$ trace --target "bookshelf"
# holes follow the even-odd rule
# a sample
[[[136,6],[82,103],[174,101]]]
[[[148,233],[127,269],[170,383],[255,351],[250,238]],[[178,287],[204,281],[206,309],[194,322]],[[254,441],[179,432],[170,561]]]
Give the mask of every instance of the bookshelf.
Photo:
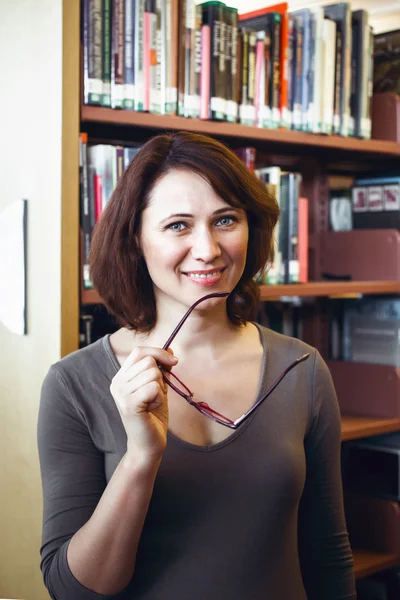
[[[284,297],[318,297],[325,296],[330,298],[351,297],[355,297],[366,294],[371,295],[395,294],[400,293],[400,282],[394,281],[370,281],[365,282],[311,282],[304,284],[294,284],[267,286],[265,285],[260,286],[260,299],[263,301],[272,301]],[[82,305],[97,303],[101,303],[102,301],[96,290],[82,290],[81,299]]]
[[[342,441],[346,441],[377,435],[394,432],[400,430],[400,419],[391,419],[367,417],[351,415],[342,415]]]
[[[285,130],[270,130],[223,122],[205,121],[83,105],[81,83],[80,0],[71,0],[63,9],[63,134],[62,191],[62,274],[61,293],[62,297],[61,356],[65,355],[79,348],[79,306],[101,303],[101,299],[95,290],[83,290],[81,282],[79,215],[79,153],[78,140],[80,131],[86,131],[91,139],[113,142],[130,142],[143,141],[160,132],[183,130],[209,134],[236,147],[252,145],[266,155],[279,154],[301,160],[311,158],[311,170],[316,168],[316,175],[325,177],[328,172],[346,172],[391,169],[399,165],[400,144],[394,142],[326,136]],[[266,301],[292,296],[316,298],[353,297],[366,294],[400,294],[400,281],[367,281],[335,282],[313,281],[307,284],[272,286],[261,286],[261,300]],[[382,419],[342,415],[342,440],[345,441],[400,430],[400,419]],[[357,579],[400,564],[400,555],[376,553],[354,549],[355,571]],[[319,190],[310,195],[310,205],[319,201]]]
[[[377,553],[355,549],[353,549],[355,578],[360,579],[374,574],[374,573],[400,565],[400,555],[393,554]]]
[[[288,146],[297,151],[305,146],[317,153],[329,149],[337,155],[351,154],[354,161],[354,153],[365,159],[373,158],[379,160],[400,159],[400,145],[396,142],[376,140],[364,140],[353,138],[345,138],[338,136],[328,136],[281,129],[272,130],[219,121],[206,121],[175,116],[149,114],[130,111],[83,105],[81,109],[81,120],[85,125],[96,124],[140,128],[150,130],[166,130],[173,131],[184,129],[188,131],[208,134],[215,137],[239,140],[242,145],[253,144],[258,142],[279,145],[287,150]]]

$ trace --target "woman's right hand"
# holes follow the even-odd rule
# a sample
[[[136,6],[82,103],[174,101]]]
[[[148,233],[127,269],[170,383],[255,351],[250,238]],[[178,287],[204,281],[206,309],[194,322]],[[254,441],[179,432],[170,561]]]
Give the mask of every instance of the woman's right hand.
[[[168,422],[168,403],[167,392],[168,388],[163,379],[159,364],[170,370],[177,363],[177,359],[173,355],[171,350],[167,351],[160,348],[144,347],[135,347],[125,361],[111,383],[110,390],[121,416],[127,435],[127,454],[143,460],[159,460],[166,446]]]

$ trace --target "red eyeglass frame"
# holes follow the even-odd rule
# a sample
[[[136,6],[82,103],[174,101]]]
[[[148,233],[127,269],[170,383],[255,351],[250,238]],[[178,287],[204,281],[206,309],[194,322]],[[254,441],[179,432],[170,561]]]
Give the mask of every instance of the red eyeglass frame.
[[[287,374],[291,370],[310,356],[310,352],[299,357],[287,367],[267,391],[262,398],[257,401],[249,410],[240,417],[234,421],[217,412],[206,403],[201,401],[197,402],[193,400],[194,393],[171,371],[168,371],[168,375],[174,378],[186,391],[186,393],[181,390],[171,381],[167,377],[164,369],[160,367],[165,383],[192,406],[205,416],[217,423],[232,429],[237,429],[254,411],[274,390],[281,381]],[[228,297],[230,292],[216,292],[205,296],[196,301],[187,311],[170,336],[163,346],[164,351],[168,348],[188,317],[197,305],[208,299],[220,297]]]

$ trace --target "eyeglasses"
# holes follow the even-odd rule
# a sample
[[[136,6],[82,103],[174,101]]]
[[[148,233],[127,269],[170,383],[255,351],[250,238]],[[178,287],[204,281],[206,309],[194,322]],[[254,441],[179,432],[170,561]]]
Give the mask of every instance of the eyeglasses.
[[[306,353],[298,358],[287,367],[268,390],[263,397],[256,402],[246,413],[234,421],[212,409],[206,402],[197,402],[193,400],[194,393],[175,375],[171,371],[167,371],[160,367],[165,383],[192,406],[205,416],[217,423],[232,429],[237,429],[254,411],[275,389],[282,380],[291,370],[310,356],[310,353]],[[162,348],[166,350],[170,345],[193,310],[202,302],[208,299],[229,296],[229,292],[220,292],[207,295],[198,300],[190,307],[176,327]]]

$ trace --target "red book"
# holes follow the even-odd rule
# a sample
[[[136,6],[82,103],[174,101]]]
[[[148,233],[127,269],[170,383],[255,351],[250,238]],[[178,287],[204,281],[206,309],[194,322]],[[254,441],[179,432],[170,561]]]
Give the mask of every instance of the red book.
[[[308,198],[299,197],[298,202],[298,249],[299,271],[299,283],[308,283],[308,236],[309,232],[308,227]]]
[[[281,33],[280,66],[280,105],[281,119],[283,124],[288,127],[290,126],[287,113],[288,109],[288,65],[289,43],[289,27],[288,4],[289,3],[285,2],[269,6],[253,11],[245,13],[239,15],[239,22],[248,19],[252,19],[271,12],[276,12],[282,15],[281,26]]]
[[[247,166],[249,170],[254,172],[255,168],[256,149],[252,147],[245,147],[239,148],[234,150],[234,152],[242,161]]]
[[[97,223],[100,218],[102,211],[102,179],[101,175],[95,174],[94,177],[94,194],[95,216],[95,222]]]

